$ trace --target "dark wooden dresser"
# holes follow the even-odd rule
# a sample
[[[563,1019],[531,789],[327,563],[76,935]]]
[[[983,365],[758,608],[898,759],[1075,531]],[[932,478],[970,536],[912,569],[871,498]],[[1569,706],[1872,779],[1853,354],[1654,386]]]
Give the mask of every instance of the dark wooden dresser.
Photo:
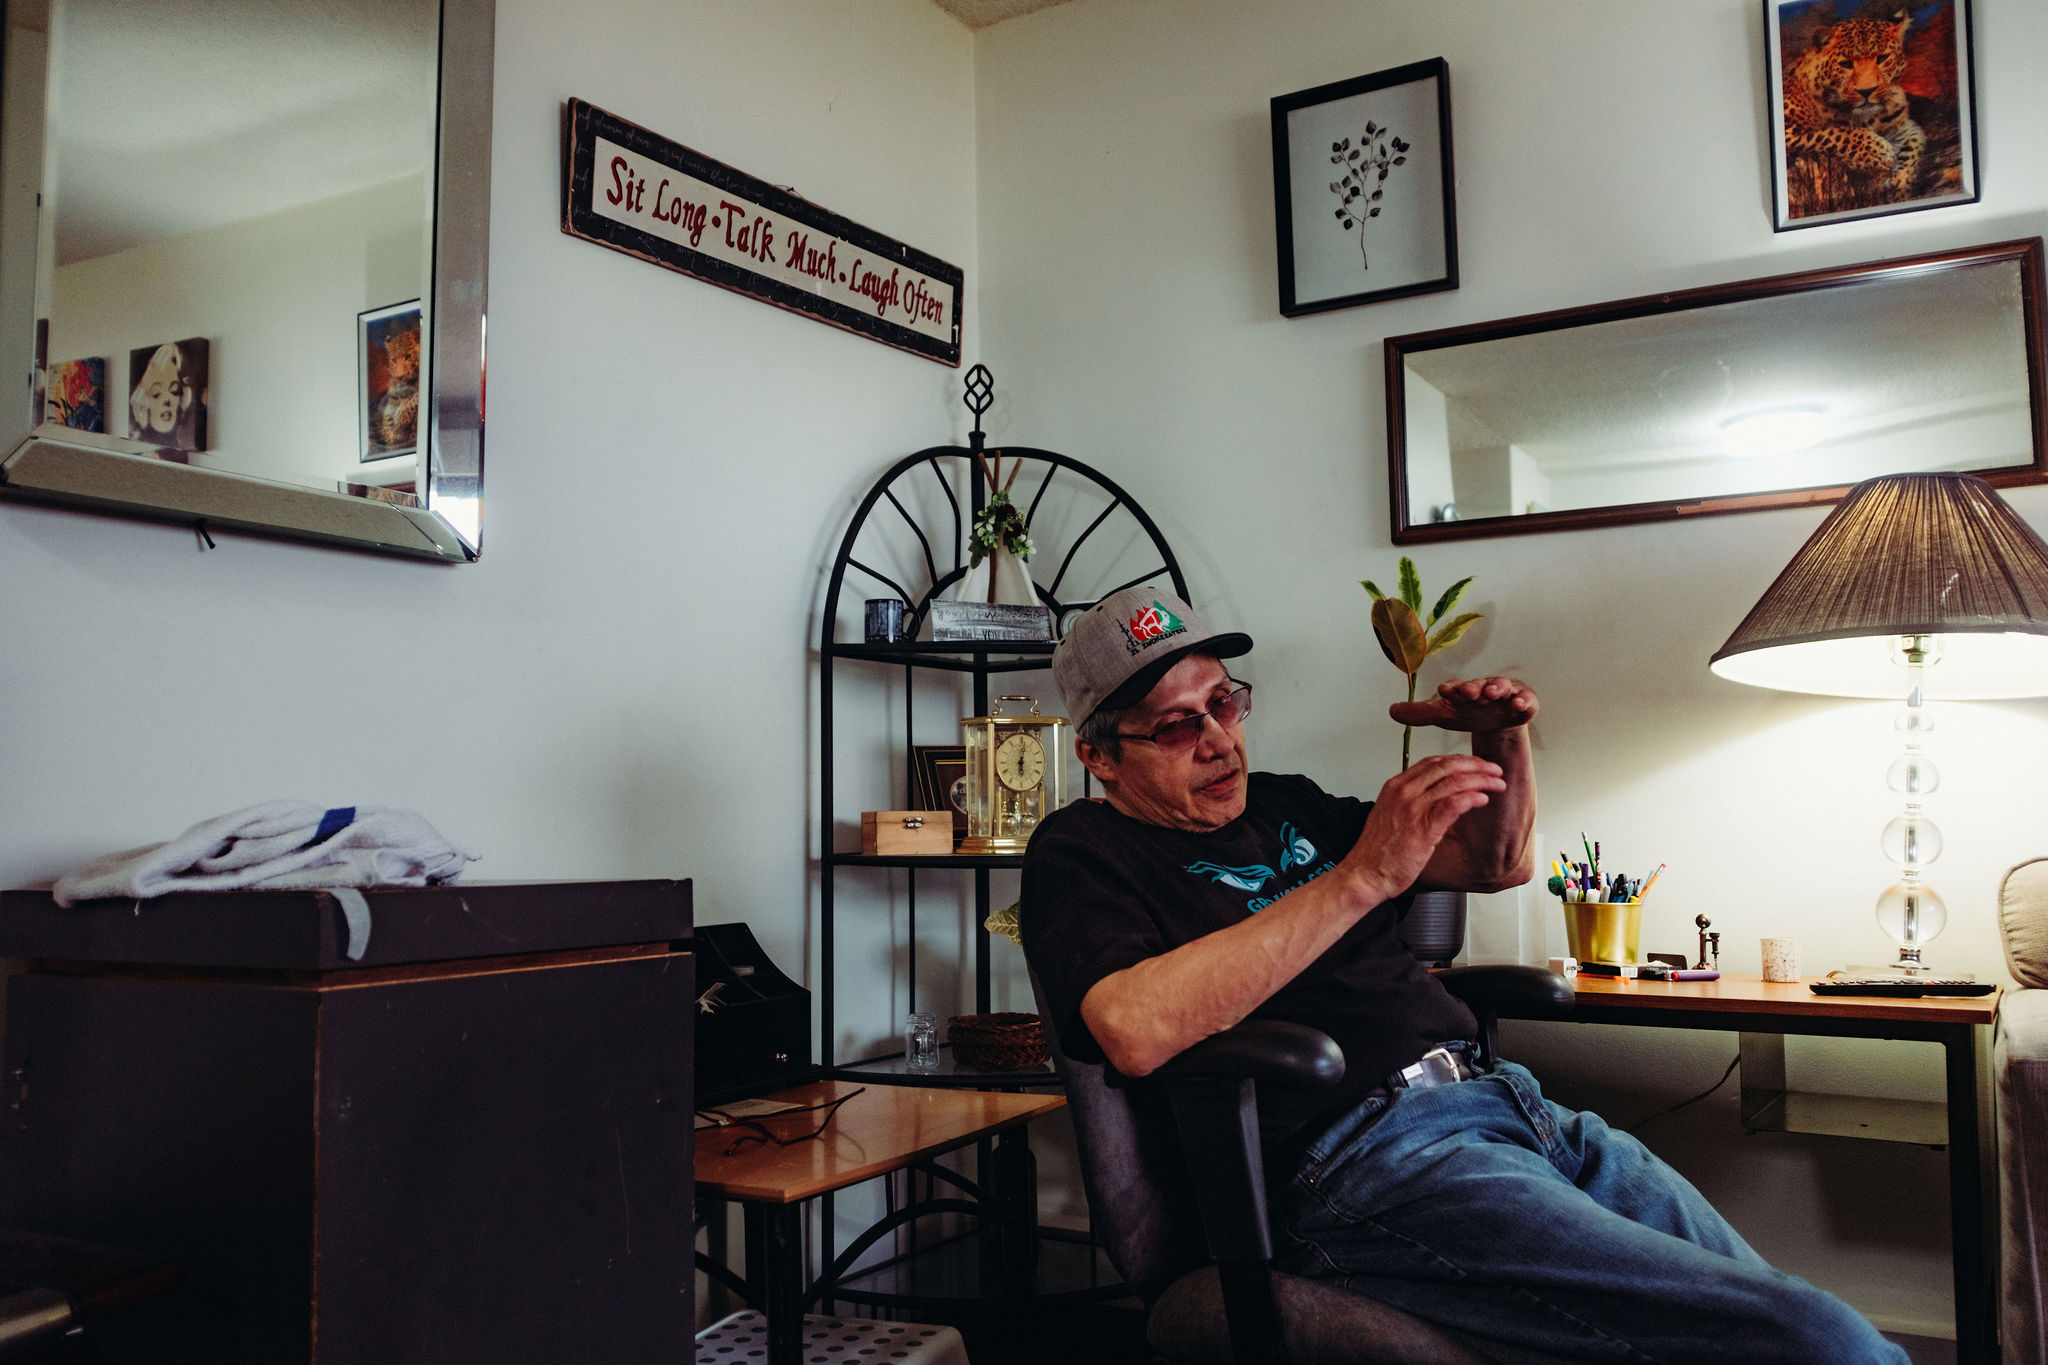
[[[45,892],[0,892],[0,955],[29,961],[7,984],[0,1146],[0,1226],[102,1243],[180,1262],[185,1284],[101,1339],[110,1360],[396,1365],[400,1362],[623,1362],[688,1359],[692,1330],[692,920],[688,881],[483,885],[366,892],[371,933],[361,961],[349,961],[343,906],[328,892],[187,893],[57,908]]]

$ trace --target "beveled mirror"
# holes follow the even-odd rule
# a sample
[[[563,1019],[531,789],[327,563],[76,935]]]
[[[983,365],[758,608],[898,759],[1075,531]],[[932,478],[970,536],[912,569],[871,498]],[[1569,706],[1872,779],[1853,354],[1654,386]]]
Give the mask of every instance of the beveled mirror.
[[[1393,541],[1402,544],[1648,521],[1832,501],[1861,479],[1901,472],[1963,469],[2001,486],[2048,481],[2042,386],[2043,240],[2031,239],[1766,278],[1397,337],[1385,341]]]
[[[4,106],[0,106],[0,376],[0,495],[453,562],[475,560],[481,545],[484,340],[494,0],[5,0]]]

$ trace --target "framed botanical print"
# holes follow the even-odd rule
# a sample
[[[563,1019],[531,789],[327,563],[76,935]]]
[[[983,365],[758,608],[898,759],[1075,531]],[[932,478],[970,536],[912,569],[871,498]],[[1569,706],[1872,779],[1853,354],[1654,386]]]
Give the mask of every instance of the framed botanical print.
[[[1448,64],[1440,57],[1272,99],[1271,105],[1280,312],[1290,317],[1458,287]]]
[[[1975,201],[1979,198],[1974,130],[1974,99],[1969,0],[1763,0],[1776,231]]]

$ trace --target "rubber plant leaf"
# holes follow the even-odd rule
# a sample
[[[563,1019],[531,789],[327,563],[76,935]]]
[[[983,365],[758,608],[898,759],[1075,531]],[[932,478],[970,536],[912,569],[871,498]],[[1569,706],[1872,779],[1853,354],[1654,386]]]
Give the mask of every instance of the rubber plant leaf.
[[[1429,652],[1430,645],[1420,620],[1412,607],[1398,598],[1383,598],[1373,604],[1371,615],[1374,632],[1386,657],[1405,674],[1412,676],[1418,672]]]
[[[1411,558],[1403,556],[1399,562],[1399,597],[1413,610],[1419,614],[1422,606],[1422,592],[1418,572]]]
[[[1473,578],[1469,576],[1456,583],[1439,598],[1427,619],[1429,625],[1433,625],[1455,607]]]
[[[1375,602],[1382,599],[1385,595],[1372,580],[1361,580],[1361,586]]]
[[[1466,613],[1455,618],[1443,626],[1427,641],[1427,652],[1435,652],[1449,647],[1459,641],[1472,624],[1483,618],[1480,613]]]

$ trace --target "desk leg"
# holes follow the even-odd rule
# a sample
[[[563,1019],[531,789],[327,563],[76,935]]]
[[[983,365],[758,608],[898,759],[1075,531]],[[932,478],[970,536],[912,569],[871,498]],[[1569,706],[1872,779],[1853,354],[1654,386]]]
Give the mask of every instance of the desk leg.
[[[1957,1353],[1958,1365],[1994,1365],[1998,1358],[1995,1331],[1995,1308],[1989,1266],[1983,1165],[1980,1147],[1978,1030],[1972,1025],[1958,1025],[1943,1038],[1945,1068]]]
[[[745,1203],[748,1279],[760,1297],[760,1309],[768,1324],[768,1365],[801,1365],[803,1333],[800,1204]]]

